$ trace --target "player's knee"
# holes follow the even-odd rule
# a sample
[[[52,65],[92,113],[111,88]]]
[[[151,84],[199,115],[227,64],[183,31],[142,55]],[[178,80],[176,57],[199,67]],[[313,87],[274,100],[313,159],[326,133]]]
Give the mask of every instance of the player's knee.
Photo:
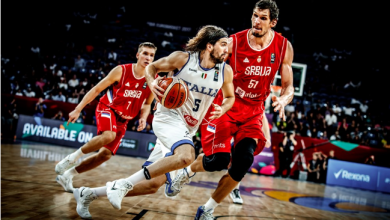
[[[104,145],[108,144],[115,140],[116,134],[115,132],[110,131],[106,131],[104,132],[103,132],[102,136],[101,136],[103,144]]]
[[[254,159],[254,152],[257,146],[256,141],[250,138],[246,138],[244,139],[238,143],[232,152],[232,164],[229,170],[229,174],[232,178],[233,179],[238,182],[241,181],[253,163]]]
[[[108,149],[104,147],[103,148],[102,147],[100,151],[99,149],[98,156],[99,160],[101,161],[105,161],[109,160],[112,156],[112,152]]]
[[[193,162],[195,158],[193,157],[195,156],[190,153],[183,153],[178,155],[178,159],[181,166],[185,167],[189,165]]]
[[[215,153],[215,154],[207,156],[203,156],[203,166],[205,170],[209,172],[220,171],[227,168],[230,162],[230,153]]]

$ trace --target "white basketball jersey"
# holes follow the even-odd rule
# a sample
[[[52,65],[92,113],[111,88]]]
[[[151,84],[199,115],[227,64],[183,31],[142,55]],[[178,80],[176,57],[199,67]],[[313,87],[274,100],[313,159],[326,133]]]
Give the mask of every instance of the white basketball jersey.
[[[185,81],[189,89],[189,98],[180,108],[174,109],[168,109],[159,104],[154,117],[159,117],[159,111],[163,112],[166,111],[176,112],[184,121],[191,135],[194,135],[213,101],[218,92],[222,86],[224,81],[224,71],[225,63],[216,64],[216,66],[210,69],[207,69],[200,66],[200,55],[198,51],[193,53],[189,53],[189,58],[186,64],[174,76]]]

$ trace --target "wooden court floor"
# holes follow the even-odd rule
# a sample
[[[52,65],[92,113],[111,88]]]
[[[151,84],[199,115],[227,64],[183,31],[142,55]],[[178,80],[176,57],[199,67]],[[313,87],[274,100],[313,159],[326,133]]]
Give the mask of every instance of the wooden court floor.
[[[243,205],[233,204],[230,197],[226,198],[216,209],[214,213],[215,219],[227,220],[232,219],[341,219],[390,219],[390,195],[376,192],[345,188],[294,180],[257,175],[248,173],[242,181],[240,190],[244,201]],[[81,219],[76,212],[76,202],[72,193],[65,192],[61,186],[55,181],[56,175],[53,168],[60,160],[77,149],[66,147],[54,146],[32,142],[17,142],[13,144],[1,143],[1,219]],[[163,220],[167,219],[187,220],[194,219],[197,208],[208,200],[219,179],[225,171],[210,173],[197,173],[190,185],[186,185],[175,199],[166,198],[162,186],[156,194],[123,198],[121,211],[113,208],[106,197],[100,197],[91,203],[90,212],[94,219],[152,219]],[[90,171],[77,176],[73,180],[74,187],[86,186],[91,187],[104,186],[106,182],[125,177],[140,169],[145,159],[116,155],[96,169]]]

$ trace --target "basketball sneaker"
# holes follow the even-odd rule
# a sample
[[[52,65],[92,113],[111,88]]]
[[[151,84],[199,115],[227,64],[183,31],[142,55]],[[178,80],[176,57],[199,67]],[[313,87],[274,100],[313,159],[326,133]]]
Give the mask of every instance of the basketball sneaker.
[[[107,189],[107,196],[109,200],[113,207],[119,210],[121,209],[121,202],[124,197],[129,191],[133,189],[133,184],[125,179],[120,179],[112,182],[108,182],[106,183]]]
[[[64,189],[65,191],[69,192],[73,192],[74,190],[74,188],[72,184],[72,178],[74,177],[66,177],[62,175],[57,175],[56,180]]]
[[[186,168],[182,168],[184,169],[179,170],[177,174],[173,180],[171,181],[168,180],[165,189],[165,195],[168,197],[175,197],[180,191],[184,185],[185,184],[189,184],[191,180],[191,179],[196,173],[194,175],[190,176],[189,175]]]
[[[69,169],[75,165],[76,165],[77,162],[76,161],[72,161],[69,159],[70,155],[69,155],[66,157],[58,163],[55,167],[55,172],[60,175],[62,175],[65,171]]]
[[[213,214],[212,216],[213,211],[212,209],[206,210],[205,211],[205,206],[200,206],[200,208],[199,206],[194,220],[214,220]]]
[[[240,194],[240,193],[239,189],[235,189],[230,192],[230,196],[235,204],[243,204],[243,200]]]
[[[76,188],[73,192],[73,194],[77,202],[77,205],[76,210],[80,217],[84,219],[91,219],[92,217],[89,211],[89,209],[90,203],[98,198],[96,194],[88,187],[79,187],[81,188]]]

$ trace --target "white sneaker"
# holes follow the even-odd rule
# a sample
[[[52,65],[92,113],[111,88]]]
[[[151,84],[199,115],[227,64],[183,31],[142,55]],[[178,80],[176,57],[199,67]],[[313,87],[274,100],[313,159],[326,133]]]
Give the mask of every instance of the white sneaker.
[[[169,197],[175,197],[180,191],[185,184],[189,184],[191,181],[191,179],[196,173],[192,176],[189,176],[189,175],[186,168],[182,168],[184,169],[179,170],[175,178],[171,181],[168,180],[164,191],[166,196]]]
[[[92,217],[89,211],[89,207],[91,202],[98,198],[96,194],[88,187],[79,187],[81,188],[76,188],[73,192],[75,198],[77,202],[77,206],[76,210],[80,217],[85,219],[89,219],[92,218]]]
[[[62,175],[58,175],[56,178],[56,181],[63,187],[65,191],[69,192],[73,192],[74,190],[74,188],[72,184],[72,178],[74,177],[66,177]]]
[[[75,161],[70,161],[69,159],[70,155],[69,155],[66,157],[58,163],[55,167],[55,172],[60,175],[62,175],[65,171],[69,169],[75,165],[76,165],[77,162]]]
[[[199,206],[195,217],[195,220],[214,220],[214,216],[213,215],[212,216],[213,210],[209,209],[211,210],[205,210],[205,206]]]
[[[112,182],[107,182],[106,187],[107,185],[107,196],[110,202],[114,208],[120,210],[121,208],[121,202],[124,197],[129,191],[133,189],[133,184],[125,179],[120,179]]]
[[[235,189],[230,192],[230,196],[235,204],[243,204],[243,200],[240,194],[240,193],[239,189]]]

